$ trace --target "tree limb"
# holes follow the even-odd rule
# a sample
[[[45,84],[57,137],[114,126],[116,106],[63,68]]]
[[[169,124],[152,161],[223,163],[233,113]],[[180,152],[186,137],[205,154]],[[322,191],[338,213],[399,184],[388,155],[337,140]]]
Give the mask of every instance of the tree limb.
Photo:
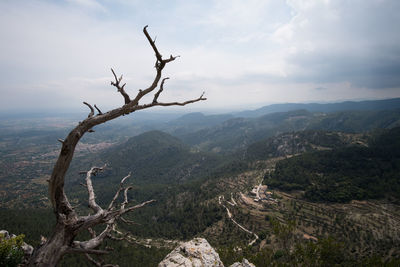
[[[148,25],[146,25],[143,29],[143,31],[146,37],[154,51],[157,59],[160,62],[164,61],[162,60],[162,56],[159,52],[155,44],[155,40],[152,40],[152,39],[149,34],[147,30]]]
[[[113,209],[114,202],[115,202],[118,197],[120,192],[123,190],[124,190],[123,183],[124,185],[125,180],[131,176],[131,173],[130,173],[121,180],[119,188],[114,197],[110,203],[107,210],[109,210],[109,211]]]
[[[106,165],[102,166],[104,167],[93,167],[87,172],[86,179],[86,184],[89,196],[89,207],[96,213],[103,212],[103,209],[96,203],[95,199],[95,195],[92,182],[91,177],[93,174],[95,176],[98,172],[103,171]]]
[[[122,80],[122,76],[123,78],[122,74],[118,79],[113,69],[111,67],[111,70],[114,76],[115,80],[115,82],[111,81],[111,85],[116,86],[118,93],[119,91],[124,98],[125,102],[125,104],[127,104],[132,101],[131,100],[129,96],[124,89],[126,83],[121,86],[120,83]]]
[[[93,117],[94,113],[94,110],[92,106],[86,102],[83,102],[83,104],[87,105],[90,109],[91,110],[88,116],[88,118]]]
[[[140,224],[135,222],[124,218],[122,217],[119,218],[119,219],[126,224],[131,225],[142,225]]]
[[[102,115],[103,114],[100,109],[96,106],[96,103],[94,106],[98,112],[99,115]]]
[[[163,88],[165,81],[166,80],[170,78],[168,77],[166,78],[164,78],[161,83],[160,87],[156,94],[154,96],[152,104],[153,103],[157,103],[158,98],[160,94],[163,90],[165,88]]]
[[[152,83],[147,89],[139,91],[139,92],[135,98],[131,103],[132,106],[138,105],[140,99],[145,95],[146,95],[152,91],[157,87],[158,83],[161,78],[162,71],[166,64],[176,59],[179,56],[172,56],[172,55],[167,59],[166,60],[162,59],[162,56],[158,50],[158,49],[155,44],[155,43],[150,36],[147,30],[148,25],[146,25],[143,29],[143,31],[154,52],[155,52],[156,60],[155,69],[156,67],[156,75]]]

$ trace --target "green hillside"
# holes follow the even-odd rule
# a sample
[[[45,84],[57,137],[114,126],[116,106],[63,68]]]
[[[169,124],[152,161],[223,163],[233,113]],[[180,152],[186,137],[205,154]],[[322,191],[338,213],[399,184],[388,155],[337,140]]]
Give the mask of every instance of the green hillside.
[[[118,175],[123,176],[132,171],[132,181],[139,184],[146,183],[160,183],[164,184],[177,183],[181,183],[207,173],[207,171],[217,166],[220,160],[217,156],[195,151],[175,137],[159,131],[151,131],[132,138],[120,145],[109,149],[100,155],[101,161],[109,163],[112,177]]]
[[[284,160],[277,163],[275,171],[270,175],[266,175],[264,182],[272,187],[278,188],[284,190],[304,190],[304,197],[309,200],[314,201],[347,202],[351,200],[374,199],[393,196],[399,200],[400,196],[400,128],[394,128],[381,134],[377,134],[371,138],[368,147],[359,145],[355,145],[326,151],[319,151],[307,153]]]

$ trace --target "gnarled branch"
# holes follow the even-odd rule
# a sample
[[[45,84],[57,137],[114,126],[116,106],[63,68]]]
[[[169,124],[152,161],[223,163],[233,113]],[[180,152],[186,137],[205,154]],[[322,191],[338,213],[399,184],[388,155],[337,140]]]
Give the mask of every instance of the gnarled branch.
[[[83,102],[83,104],[87,105],[90,109],[91,110],[88,116],[88,118],[93,117],[94,113],[94,110],[92,106],[86,102]]]
[[[152,104],[153,103],[157,103],[158,98],[161,93],[164,89],[163,87],[165,82],[165,80],[169,79],[169,77],[165,78],[164,78],[161,83],[160,87],[156,94],[154,96]]]
[[[95,199],[95,195],[91,178],[92,174],[94,177],[98,172],[103,171],[106,166],[105,164],[103,167],[93,167],[87,172],[86,179],[86,186],[88,191],[89,197],[89,202],[88,204],[91,209],[96,213],[102,212],[103,211],[101,207],[96,203]]]
[[[98,125],[136,111],[158,106],[182,106],[200,101],[206,100],[203,93],[200,97],[190,100],[179,102],[158,102],[159,96],[164,89],[164,83],[167,78],[163,79],[160,86],[151,103],[139,105],[139,101],[146,95],[150,93],[157,88],[162,76],[162,71],[167,64],[175,60],[179,56],[171,56],[164,60],[156,45],[147,30],[148,26],[144,26],[143,31],[155,54],[156,60],[155,66],[156,70],[155,76],[148,88],[139,91],[132,100],[125,90],[126,83],[122,84],[122,75],[118,78],[113,69],[111,69],[114,79],[111,83],[124,98],[124,105],[104,113],[99,110],[95,104],[98,114],[94,116],[94,108],[86,102],[83,103],[88,106],[90,110],[88,117],[77,125],[68,135],[64,140],[59,139],[62,144],[61,150],[58,158],[54,166],[49,183],[49,196],[56,218],[56,225],[52,236],[40,247],[36,250],[31,258],[29,266],[55,266],[63,256],[66,253],[76,252],[89,253],[82,250],[81,246],[91,247],[95,244],[101,243],[102,240],[107,237],[118,219],[124,214],[151,203],[156,200],[151,200],[129,207],[127,195],[130,187],[123,187],[124,178],[119,188],[107,209],[102,209],[96,202],[92,182],[92,175],[101,169],[91,169],[92,173],[86,173],[86,186],[89,196],[89,207],[93,210],[95,214],[86,216],[79,216],[68,200],[64,189],[65,177],[73,158],[76,146],[85,133],[94,131],[93,128]],[[81,231],[86,230],[98,224],[105,224],[107,225],[103,232],[97,236],[93,232],[92,239],[84,242],[75,241],[77,234]],[[119,209],[114,205],[122,191],[124,194],[124,200]]]
[[[116,193],[114,197],[110,203],[108,207],[108,210],[111,211],[114,207],[113,208],[114,203],[118,197],[121,191],[124,190],[123,183],[124,185],[125,180],[131,176],[131,173],[130,173],[121,180],[119,188]]]
[[[125,102],[125,104],[127,104],[132,101],[131,100],[129,96],[124,89],[124,88],[126,84],[125,82],[122,86],[120,84],[122,80],[123,76],[121,74],[120,78],[117,78],[117,76],[112,68],[111,69],[111,70],[114,76],[115,80],[115,82],[111,81],[111,85],[116,86],[118,93],[119,91],[124,98]]]
[[[96,103],[94,106],[98,112],[99,115],[102,115],[103,114],[100,109],[96,106]]]

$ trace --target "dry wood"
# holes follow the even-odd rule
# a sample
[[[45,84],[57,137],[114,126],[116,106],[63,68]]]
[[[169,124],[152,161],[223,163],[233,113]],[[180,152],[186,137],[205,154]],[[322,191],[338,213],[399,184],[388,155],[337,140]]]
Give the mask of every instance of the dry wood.
[[[109,252],[96,249],[106,238],[112,238],[112,232],[119,233],[116,229],[115,225],[118,219],[124,219],[120,216],[126,213],[142,207],[155,201],[151,200],[129,207],[127,194],[131,187],[125,187],[124,183],[130,174],[122,179],[118,190],[106,209],[101,208],[96,202],[92,181],[92,176],[106,168],[104,167],[92,167],[89,171],[85,172],[89,206],[95,214],[84,216],[79,216],[68,200],[64,190],[65,176],[73,157],[76,146],[86,132],[94,132],[93,127],[127,114],[156,106],[182,106],[200,101],[206,100],[203,93],[200,97],[182,102],[159,102],[158,98],[164,89],[164,81],[170,78],[164,78],[151,103],[139,104],[140,100],[157,88],[162,76],[162,71],[167,64],[175,60],[178,56],[171,56],[164,60],[153,40],[150,36],[145,25],[143,31],[155,54],[156,60],[155,66],[156,72],[154,79],[148,88],[139,91],[132,100],[125,89],[126,84],[121,84],[123,76],[117,77],[116,73],[111,69],[114,79],[111,83],[124,98],[124,105],[104,113],[95,105],[83,102],[90,110],[88,117],[77,125],[64,140],[58,139],[62,144],[61,151],[54,167],[49,182],[49,195],[56,218],[56,225],[50,238],[35,250],[29,262],[29,266],[55,266],[66,253],[84,253],[89,260],[97,266],[109,266],[95,260],[88,254],[103,254]],[[85,230],[91,233],[92,239],[85,241],[79,241],[75,240],[78,233]],[[96,234],[91,228],[100,224],[104,224],[105,228],[100,234]],[[121,191],[124,195],[124,200],[119,208],[114,205]],[[96,116],[94,108],[98,111]]]

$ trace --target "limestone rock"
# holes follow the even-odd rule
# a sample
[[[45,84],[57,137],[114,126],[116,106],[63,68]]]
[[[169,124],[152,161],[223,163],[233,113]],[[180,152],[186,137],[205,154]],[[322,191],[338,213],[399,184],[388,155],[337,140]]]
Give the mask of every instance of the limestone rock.
[[[229,266],[231,267],[257,267],[254,264],[250,263],[247,259],[243,259],[241,263],[237,262],[232,264],[232,265]]]
[[[206,239],[202,238],[194,238],[193,240],[184,243],[179,246],[166,256],[163,261],[159,263],[159,267],[201,267],[207,266],[220,267],[224,266],[220,259],[218,254],[209,244]]]

